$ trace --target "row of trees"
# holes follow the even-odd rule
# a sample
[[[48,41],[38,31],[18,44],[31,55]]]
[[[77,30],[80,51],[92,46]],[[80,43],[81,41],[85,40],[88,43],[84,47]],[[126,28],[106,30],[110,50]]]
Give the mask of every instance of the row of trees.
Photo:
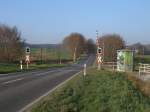
[[[16,27],[8,27],[10,26],[0,24],[0,62],[10,62],[18,60],[23,57],[24,51],[24,41],[21,37],[21,34]],[[76,61],[76,60],[81,54],[86,53],[90,54],[91,53],[96,53],[96,47],[95,42],[91,39],[86,39],[82,34],[78,33],[71,33],[69,36],[65,37],[62,43],[64,49],[68,50],[69,52],[72,56],[74,61]],[[105,49],[104,50],[105,60],[108,61],[115,61],[116,59],[116,50],[125,48],[125,43],[123,39],[120,35],[114,34],[110,34],[112,35],[105,35],[99,38],[100,47]]]
[[[63,44],[66,49],[71,53],[74,60],[75,61],[77,57],[79,57],[81,54],[86,53],[95,53],[96,49],[96,47],[95,42],[91,39],[86,40],[84,36],[82,34],[76,33],[72,33],[63,40]],[[123,49],[127,46],[125,46],[125,42],[121,36],[117,34],[106,34],[108,35],[104,35],[98,38],[99,43],[99,47],[101,47],[103,49],[104,61],[116,61],[117,55],[117,50]]]
[[[0,24],[0,62],[7,62],[5,61],[10,62],[15,61],[21,57],[23,53],[23,44],[24,42],[21,37],[21,34],[16,27],[8,27],[10,26]]]
[[[117,50],[124,49],[126,48],[125,42],[121,36],[117,34],[106,34],[108,35],[104,35],[100,37],[99,38],[100,47],[103,49],[104,61],[113,62],[115,62],[117,59]]]
[[[17,27],[11,27],[6,25],[0,24],[0,62],[11,62],[20,60],[24,55],[24,43],[25,41],[21,38],[21,34],[18,30]],[[74,56],[74,62],[82,53],[86,52],[87,53],[94,52],[95,48],[95,44],[94,44],[93,40],[86,40],[84,36],[78,33],[72,33],[63,40],[63,49],[67,49],[72,56]],[[86,49],[88,48],[89,50]]]

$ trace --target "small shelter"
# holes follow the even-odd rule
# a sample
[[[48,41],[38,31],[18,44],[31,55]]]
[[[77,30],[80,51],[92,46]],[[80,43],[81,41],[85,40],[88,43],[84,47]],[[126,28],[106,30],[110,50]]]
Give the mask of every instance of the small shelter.
[[[121,71],[125,72],[128,71],[126,72],[130,71],[129,72],[133,71],[133,63],[134,51],[132,50],[123,49],[121,50],[117,50],[117,71]]]

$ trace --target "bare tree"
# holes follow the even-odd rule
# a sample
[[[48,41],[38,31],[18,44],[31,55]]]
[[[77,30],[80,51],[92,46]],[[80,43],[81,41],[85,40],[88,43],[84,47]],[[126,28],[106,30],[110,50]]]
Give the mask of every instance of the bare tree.
[[[117,54],[117,50],[119,50],[125,48],[125,42],[121,36],[117,34],[108,34],[106,35],[105,35],[99,38],[100,46],[103,50],[104,60],[105,61],[116,61]]]
[[[0,61],[9,61],[9,62],[17,60],[22,56],[23,52],[23,45],[24,41],[21,38],[21,33],[17,31],[19,30],[15,27],[12,28],[6,25],[0,25],[0,53],[1,51],[0,57]]]
[[[70,52],[72,56],[74,61],[75,61],[77,57],[78,57],[84,52],[85,48],[85,37],[81,34],[77,33],[73,33],[71,34],[64,39],[63,42],[64,47],[68,50],[70,51],[68,52]]]

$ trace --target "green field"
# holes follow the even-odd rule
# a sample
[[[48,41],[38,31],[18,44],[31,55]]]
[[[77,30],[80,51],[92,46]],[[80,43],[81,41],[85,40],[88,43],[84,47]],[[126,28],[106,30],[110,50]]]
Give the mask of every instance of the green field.
[[[69,59],[73,59],[72,58],[69,52],[68,52],[64,50],[55,49],[47,48],[41,48],[43,49],[39,48],[31,48],[31,57],[35,60],[41,60],[41,56],[42,58],[42,60],[58,60],[60,58],[65,60]]]
[[[31,60],[31,64],[29,64],[29,69],[25,69],[28,67],[26,67],[26,63],[24,61],[23,64],[23,69],[22,71],[26,71],[38,69],[50,68],[55,67],[55,68],[58,67],[60,67],[58,68],[68,66],[73,63],[71,59],[67,58],[69,59],[62,58],[64,59],[60,65],[60,60],[57,59],[55,60],[52,59],[47,61],[45,60],[40,61],[42,60]],[[9,73],[16,72],[20,72],[21,70],[20,69],[20,65],[18,61],[18,64],[16,64],[17,62],[13,63],[0,63],[0,74]],[[76,63],[78,63],[82,60],[85,59],[86,55],[82,55],[81,57],[77,59]],[[65,57],[65,54],[64,55]]]
[[[94,69],[91,69],[86,77],[83,77],[82,74],[81,74],[70,81],[66,84],[59,88],[54,91],[54,92],[37,104],[32,108],[32,112],[150,112],[150,97],[147,97],[142,94],[133,84],[133,83],[129,81],[124,73],[101,71],[100,72]]]
[[[139,62],[140,63],[150,64],[150,55],[136,55],[134,59],[134,70],[138,71],[139,66]]]
[[[70,63],[72,59],[70,53],[66,52],[68,51],[63,51],[56,49],[44,48],[40,49],[42,48],[31,48],[31,55],[30,53],[31,64],[29,66],[29,70],[38,69],[53,67],[63,67]],[[0,63],[0,73],[7,73],[18,72],[20,71],[20,67],[19,62],[18,60],[18,64],[8,63]],[[29,71],[26,69],[26,65],[25,62],[23,66],[24,70],[22,71]],[[59,65],[60,57],[61,59],[63,64]],[[16,61],[15,63],[17,63]]]
[[[3,64],[5,63],[2,64],[1,62],[0,67],[0,73],[8,73],[15,72],[19,71],[19,65],[15,64]]]
[[[140,56],[135,56],[135,63],[150,63],[150,55],[138,55]]]

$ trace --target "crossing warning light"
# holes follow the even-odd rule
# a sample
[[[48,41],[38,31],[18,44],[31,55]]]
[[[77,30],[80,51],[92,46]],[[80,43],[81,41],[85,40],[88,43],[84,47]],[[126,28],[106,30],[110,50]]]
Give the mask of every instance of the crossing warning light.
[[[98,54],[102,54],[102,49],[100,48],[98,48]]]
[[[28,47],[26,47],[26,53],[29,54],[30,52],[30,48]]]

